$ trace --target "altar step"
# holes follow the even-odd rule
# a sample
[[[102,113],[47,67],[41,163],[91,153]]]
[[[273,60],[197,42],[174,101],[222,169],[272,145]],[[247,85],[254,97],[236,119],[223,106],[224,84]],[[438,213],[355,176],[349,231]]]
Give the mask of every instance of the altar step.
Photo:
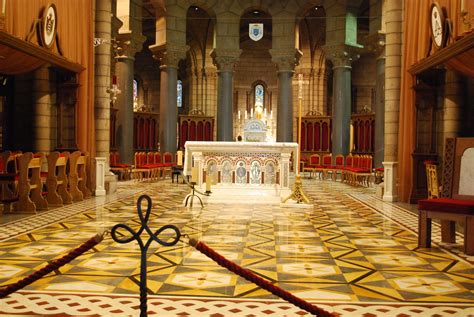
[[[202,200],[204,204],[267,204],[265,205],[274,204],[280,204],[282,200],[292,193],[288,190],[281,190],[274,188],[265,188],[264,186],[256,187],[236,187],[219,188],[218,186],[211,188],[211,194],[208,196],[201,196]]]

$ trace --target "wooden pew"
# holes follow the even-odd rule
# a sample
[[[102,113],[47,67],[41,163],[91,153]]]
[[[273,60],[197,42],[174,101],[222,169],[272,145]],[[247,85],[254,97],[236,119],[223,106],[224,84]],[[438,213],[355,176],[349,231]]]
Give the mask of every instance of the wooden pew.
[[[449,187],[451,189],[451,197],[446,197],[418,200],[419,216],[418,235],[418,246],[422,248],[429,248],[431,245],[431,233],[432,219],[437,219],[441,220],[441,233],[443,242],[454,243],[456,238],[455,226],[455,222],[464,223],[464,252],[468,255],[474,255],[474,184],[470,175],[474,174],[474,164],[471,163],[474,159],[474,138],[456,138],[454,149],[447,147],[453,142],[448,140],[446,143],[446,157],[444,161],[444,169],[443,173],[446,175],[453,175],[451,180],[443,179],[443,187]]]
[[[3,205],[3,212],[10,212],[12,203],[18,200],[18,193],[17,182],[18,170],[17,159],[22,153],[15,153],[15,154],[10,151],[6,151],[0,154],[0,195],[1,201]]]
[[[61,206],[64,204],[68,204],[72,203],[72,197],[68,190],[68,181],[66,173],[68,158],[69,160],[69,152],[64,152],[60,154],[59,152],[53,152],[47,155],[48,166],[48,170],[46,182],[48,191],[46,198],[49,205],[54,206]]]
[[[48,205],[47,201],[42,194],[42,182],[40,173],[44,156],[42,153],[35,154],[28,152],[21,155],[18,159],[19,176],[18,177],[18,201],[13,205],[15,211],[19,211],[31,213],[35,213],[38,210],[43,210],[48,209]]]
[[[87,180],[87,175],[86,171],[87,163],[87,155],[82,155],[80,151],[75,151],[70,155],[69,160],[69,166],[70,170],[69,177],[69,193],[71,194],[73,202],[77,202],[91,197],[91,193],[86,184]]]

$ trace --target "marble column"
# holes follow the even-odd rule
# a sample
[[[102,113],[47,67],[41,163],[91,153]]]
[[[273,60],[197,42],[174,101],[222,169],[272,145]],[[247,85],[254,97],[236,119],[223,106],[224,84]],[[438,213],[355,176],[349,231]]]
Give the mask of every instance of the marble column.
[[[233,132],[233,76],[234,66],[237,61],[241,51],[225,51],[214,49],[211,53],[214,63],[217,67],[217,87],[218,91],[217,108],[217,141],[234,141]]]
[[[350,152],[350,132],[351,110],[351,104],[352,100],[351,95],[351,73],[352,69],[351,64],[354,59],[359,57],[357,54],[349,52],[346,47],[342,46],[326,48],[327,56],[332,62],[333,66],[333,96],[332,119],[332,155],[334,160],[337,155],[347,156]]]
[[[149,47],[155,58],[160,61],[160,105],[159,134],[160,150],[162,153],[167,152],[176,153],[178,144],[177,137],[178,112],[177,105],[177,93],[178,65],[180,60],[186,57],[187,46],[164,44],[162,45],[154,45]]]
[[[133,133],[133,121],[134,117],[133,108],[133,86],[135,53],[141,50],[142,45],[146,38],[139,33],[118,33],[118,53],[115,59],[115,71],[118,87],[121,91],[117,98],[116,102],[118,111],[116,121],[116,140],[121,162],[127,164],[134,164]]]
[[[134,159],[133,138],[133,92],[134,58],[130,56],[121,56],[116,59],[116,64],[115,66],[118,86],[122,93],[117,96],[117,110],[118,108],[116,124],[116,142],[120,157],[122,163],[129,164],[133,164]]]
[[[293,142],[293,122],[295,118],[293,110],[293,94],[292,83],[295,66],[297,65],[302,54],[299,50],[292,49],[280,50],[272,49],[270,52],[272,56],[272,61],[277,65],[278,81],[277,121],[277,131],[276,142]]]
[[[375,133],[374,148],[374,162],[373,164],[374,168],[382,167],[382,163],[384,158],[384,126],[385,110],[384,93],[385,71],[385,56],[379,56],[376,61],[376,76],[375,99]]]
[[[386,1],[383,14],[385,17],[386,26],[385,71],[385,111],[384,134],[384,160],[383,164],[385,169],[384,174],[384,193],[383,200],[388,201],[398,201],[398,188],[397,184],[398,180],[397,172],[398,162],[398,137],[399,119],[400,99],[401,77],[402,34],[402,23],[403,17],[402,2],[398,1]]]
[[[177,106],[177,84],[178,60],[173,60],[170,58],[164,58],[161,60],[160,71],[160,111],[159,130],[160,152],[168,152],[175,153],[177,149],[177,117],[178,113]],[[167,51],[165,55],[169,54]]]

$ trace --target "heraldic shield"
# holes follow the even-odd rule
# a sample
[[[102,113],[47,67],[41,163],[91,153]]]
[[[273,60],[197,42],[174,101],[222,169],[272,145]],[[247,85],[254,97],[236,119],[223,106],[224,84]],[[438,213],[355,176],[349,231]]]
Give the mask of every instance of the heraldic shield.
[[[254,24],[249,24],[249,37],[254,41],[258,41],[263,38],[263,23],[252,23]]]

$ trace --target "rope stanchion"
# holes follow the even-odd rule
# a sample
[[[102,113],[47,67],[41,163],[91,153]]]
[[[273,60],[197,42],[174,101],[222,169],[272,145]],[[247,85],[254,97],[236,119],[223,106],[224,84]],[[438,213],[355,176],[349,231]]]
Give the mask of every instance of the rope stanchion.
[[[28,276],[17,282],[0,289],[0,298],[3,298],[32,283],[38,280],[44,276],[48,274],[73,260],[77,257],[81,255],[91,249],[102,241],[104,237],[104,233],[100,233],[85,242],[81,245],[64,256],[58,259],[54,260],[41,269],[33,273]]]
[[[193,239],[189,239],[189,244],[202,253],[213,260],[220,265],[235,273],[249,281],[254,283],[262,288],[283,299],[312,314],[316,316],[327,317],[335,317],[336,315],[318,307],[302,299],[295,296],[281,288],[258,276],[249,270],[241,267],[233,262],[228,260],[210,248],[204,243]]]

